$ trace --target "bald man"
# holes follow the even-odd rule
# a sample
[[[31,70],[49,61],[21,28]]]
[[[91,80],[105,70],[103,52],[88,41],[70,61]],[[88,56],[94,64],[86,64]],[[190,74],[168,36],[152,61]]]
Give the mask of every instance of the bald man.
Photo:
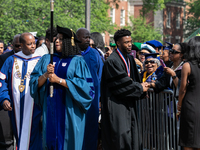
[[[7,58],[1,69],[0,76],[0,109],[4,109],[4,110],[9,112],[11,119],[12,128],[16,139],[17,149],[20,150],[42,150],[41,129],[40,125],[41,111],[35,103],[30,95],[30,90],[29,85],[30,75],[36,64],[41,57],[35,54],[34,54],[36,47],[35,43],[35,39],[33,35],[27,32],[22,34],[19,38],[21,47],[21,51],[18,52],[11,56]]]
[[[84,139],[83,148],[82,150],[92,150],[97,149],[98,133],[98,125],[99,109],[100,89],[100,85],[102,72],[103,66],[103,62],[99,54],[96,49],[94,49],[89,46],[90,40],[90,33],[87,29],[83,28],[81,28],[77,30],[76,34],[78,38],[81,43],[79,43],[79,46],[82,52],[81,53],[89,68],[93,79],[95,90],[95,96],[91,104],[91,106],[86,115],[86,122]]]

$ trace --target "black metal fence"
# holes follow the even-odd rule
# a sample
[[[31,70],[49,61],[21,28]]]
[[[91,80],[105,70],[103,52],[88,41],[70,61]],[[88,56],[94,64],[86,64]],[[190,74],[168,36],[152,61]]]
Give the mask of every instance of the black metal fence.
[[[140,139],[143,144],[143,150],[180,150],[180,148],[178,145],[179,123],[176,118],[176,111],[177,113],[176,105],[177,101],[173,96],[173,91],[169,90],[164,90],[164,91],[157,94],[152,90],[154,89],[149,89],[147,97],[137,102],[137,107],[139,126],[139,130],[142,138]]]

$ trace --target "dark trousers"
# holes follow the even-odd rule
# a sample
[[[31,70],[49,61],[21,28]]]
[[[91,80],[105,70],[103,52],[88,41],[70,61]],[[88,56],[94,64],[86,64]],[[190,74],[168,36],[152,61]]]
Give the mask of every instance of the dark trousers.
[[[14,148],[13,132],[12,131],[10,119],[8,113],[8,111],[1,110],[0,113],[0,150],[13,150]]]

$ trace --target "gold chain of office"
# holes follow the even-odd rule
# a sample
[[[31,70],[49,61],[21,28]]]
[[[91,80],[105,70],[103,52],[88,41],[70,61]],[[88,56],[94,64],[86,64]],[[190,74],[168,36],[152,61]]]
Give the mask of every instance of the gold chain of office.
[[[21,80],[20,85],[18,87],[20,92],[23,92],[25,88],[24,82],[29,75],[31,74],[32,70],[29,70],[24,77],[24,79],[21,78],[22,75],[21,74],[19,70],[19,66],[17,62],[17,58],[15,57],[14,56],[14,61],[15,67],[17,71],[17,75]],[[38,61],[38,60],[34,63],[34,67]]]

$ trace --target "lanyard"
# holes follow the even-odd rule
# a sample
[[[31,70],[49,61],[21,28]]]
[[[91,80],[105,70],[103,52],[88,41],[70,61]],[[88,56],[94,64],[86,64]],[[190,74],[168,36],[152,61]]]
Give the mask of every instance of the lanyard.
[[[123,61],[126,67],[127,72],[129,77],[130,77],[130,62],[128,58],[129,67],[123,55],[119,49],[117,49],[117,51],[119,55]]]

